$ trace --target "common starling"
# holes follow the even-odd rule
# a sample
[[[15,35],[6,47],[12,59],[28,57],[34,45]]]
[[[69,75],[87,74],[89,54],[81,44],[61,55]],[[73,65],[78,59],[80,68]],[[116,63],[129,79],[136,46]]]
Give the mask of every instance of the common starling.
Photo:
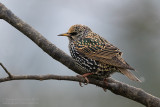
[[[67,33],[64,33],[57,36],[67,36],[69,40],[69,48],[71,55],[81,67],[85,68],[87,72],[82,75],[89,83],[87,76],[92,75],[96,75],[104,79],[110,76],[111,73],[117,72],[121,73],[128,77],[130,79],[134,81],[140,81],[138,78],[129,71],[127,70],[134,70],[135,72],[135,69],[130,66],[122,57],[122,52],[116,47],[100,36],[92,31],[90,28],[84,25],[78,24],[71,26]]]

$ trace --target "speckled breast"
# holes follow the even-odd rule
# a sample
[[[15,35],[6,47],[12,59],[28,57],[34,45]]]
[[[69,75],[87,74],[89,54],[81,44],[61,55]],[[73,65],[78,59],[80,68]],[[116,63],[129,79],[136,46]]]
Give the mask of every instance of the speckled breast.
[[[73,43],[70,43],[69,46],[70,51],[71,55],[73,58],[74,59],[75,59],[78,64],[89,72],[96,72],[98,67],[98,62],[89,58],[85,57],[78,52],[75,48]]]

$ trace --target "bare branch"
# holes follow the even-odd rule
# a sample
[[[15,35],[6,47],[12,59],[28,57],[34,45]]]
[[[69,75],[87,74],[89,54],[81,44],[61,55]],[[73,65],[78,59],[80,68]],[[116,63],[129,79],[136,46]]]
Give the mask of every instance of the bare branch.
[[[160,105],[159,99],[158,98],[151,95],[145,92],[141,89],[136,88],[120,82],[112,79],[110,78],[107,79],[108,83],[108,86],[106,87],[106,86],[105,82],[101,81],[91,78],[89,80],[91,85],[92,84],[93,84],[98,86],[104,88],[108,88],[109,90],[118,95],[122,95],[123,96],[131,99],[141,103],[147,106],[148,107],[159,107]],[[73,81],[85,83],[86,81],[83,77],[71,76],[67,76],[51,75],[40,75],[42,76],[36,75],[26,75],[16,76],[12,75],[12,78],[7,77],[5,78],[0,78],[0,83],[3,82],[17,80],[41,80],[39,81],[46,80],[62,80]],[[146,99],[148,100],[145,100]]]
[[[83,74],[83,72],[84,70],[80,68],[72,58],[65,53],[59,49],[53,44],[46,39],[39,33],[30,26],[24,22],[16,16],[2,4],[0,2],[0,18],[4,19],[6,21],[17,29],[29,38],[35,43],[44,51],[54,59],[55,59],[60,62],[66,66],[70,69],[79,74]],[[106,87],[106,84],[102,81],[91,78],[89,78],[90,83],[96,85],[100,87],[106,88],[108,89],[114,93],[120,95],[138,102],[148,107],[160,107],[160,99],[151,95],[147,93],[141,89],[136,88],[112,79],[111,78],[107,79],[108,83],[108,86]],[[14,80],[22,80],[26,79],[39,80],[46,80],[51,79],[62,80],[79,81],[84,82],[86,81],[82,78],[70,76],[60,76],[52,75],[38,76],[34,75],[26,76],[13,76],[12,74],[12,78],[6,77],[8,78],[1,78],[0,81],[1,82],[9,81]]]

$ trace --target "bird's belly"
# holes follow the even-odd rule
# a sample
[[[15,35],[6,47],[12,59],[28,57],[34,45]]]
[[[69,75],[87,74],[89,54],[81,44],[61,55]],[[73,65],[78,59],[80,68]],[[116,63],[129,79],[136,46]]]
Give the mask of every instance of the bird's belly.
[[[71,45],[69,47],[72,58],[76,60],[76,61],[82,68],[86,69],[87,73],[92,72],[96,72],[98,67],[98,62],[89,58],[88,58],[81,54],[75,49],[73,44],[69,44]]]
[[[71,55],[73,58],[74,59],[75,59],[78,64],[82,67],[88,71],[86,72],[96,72],[98,67],[98,62],[89,58],[85,57],[81,55],[77,52],[76,51],[72,51],[71,54]]]

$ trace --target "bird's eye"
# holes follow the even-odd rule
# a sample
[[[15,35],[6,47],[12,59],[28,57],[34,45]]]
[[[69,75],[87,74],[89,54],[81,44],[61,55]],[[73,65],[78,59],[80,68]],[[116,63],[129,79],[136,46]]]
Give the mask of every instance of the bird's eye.
[[[73,35],[71,36],[77,35],[77,32],[73,32],[69,34]]]

